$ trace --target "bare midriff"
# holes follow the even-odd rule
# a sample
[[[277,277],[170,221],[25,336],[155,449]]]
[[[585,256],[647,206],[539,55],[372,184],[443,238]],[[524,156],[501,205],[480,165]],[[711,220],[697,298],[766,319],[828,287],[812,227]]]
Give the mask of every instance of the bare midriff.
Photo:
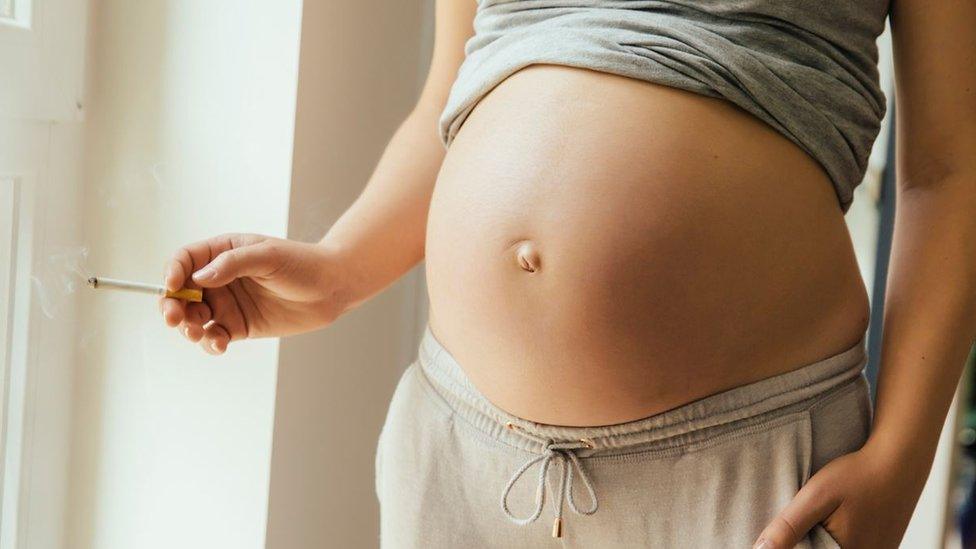
[[[609,425],[647,417],[722,391],[802,367],[850,348],[863,336],[869,317],[868,299],[842,212],[828,176],[814,159],[776,130],[727,101],[660,85],[589,70],[535,64],[512,75],[479,102],[463,124],[445,158],[431,201],[426,238],[426,267],[432,332],[491,403],[512,414],[539,423],[580,426]]]

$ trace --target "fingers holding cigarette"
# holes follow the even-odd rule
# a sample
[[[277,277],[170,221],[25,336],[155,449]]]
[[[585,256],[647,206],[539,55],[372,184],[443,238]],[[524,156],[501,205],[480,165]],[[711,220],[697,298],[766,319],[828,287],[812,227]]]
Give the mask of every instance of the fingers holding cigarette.
[[[215,321],[210,320],[203,324],[187,321],[182,322],[179,329],[186,339],[193,343],[199,343],[202,349],[210,354],[218,355],[224,353],[231,338],[226,329]]]
[[[211,354],[218,355],[226,351],[227,346],[231,340],[231,336],[225,328],[216,322],[210,322],[203,330],[203,336],[200,340],[201,345],[205,351]]]
[[[261,289],[251,280],[273,275],[281,266],[276,249],[266,236],[240,233],[221,235],[184,246],[178,250],[165,266],[164,286],[169,296],[161,301],[160,310],[167,324],[178,328],[185,338],[200,345],[209,354],[223,354],[230,342],[246,338],[250,335],[248,315],[255,315],[254,296],[248,293]],[[199,302],[178,298],[185,297],[184,291],[201,292],[203,300]]]
[[[167,289],[175,291],[183,287],[192,288],[212,288],[226,285],[237,278],[270,274],[278,266],[272,254],[267,253],[266,246],[270,244],[266,237],[247,234],[226,234],[189,244],[180,249],[167,267],[166,282]]]
[[[194,343],[198,343],[205,333],[204,327],[212,318],[212,314],[209,305],[205,302],[201,303],[187,303],[185,311],[185,317],[179,324],[179,331],[190,341]]]
[[[213,318],[213,314],[209,304],[205,302],[199,303],[188,303],[186,306],[186,314],[185,319],[186,321],[197,325],[202,326],[208,322]]]
[[[218,355],[225,352],[230,341],[247,338],[247,327],[238,301],[231,288],[226,286],[207,290],[206,301],[199,303],[188,303],[179,312],[182,316],[177,325],[180,332],[186,339],[194,343],[199,343],[202,349],[210,354]],[[163,302],[161,308],[166,309],[170,304]],[[164,301],[174,301],[169,299]]]
[[[180,248],[169,261],[165,267],[164,286],[169,292],[177,292],[183,288],[200,290],[200,286],[194,282],[191,277],[192,273],[208,264],[216,255],[232,247],[231,237],[226,235],[196,242]],[[184,331],[182,323],[187,317],[187,311],[188,303],[174,296],[170,298],[164,299],[161,305],[164,318],[167,324],[171,327],[180,326],[180,330]]]
[[[204,330],[201,325],[183,321],[181,324],[179,329],[186,339],[193,343],[198,343],[204,334]]]
[[[190,303],[186,305],[184,318],[178,323],[179,330],[188,341],[199,344],[203,350],[210,354],[217,355],[224,353],[231,340],[235,339],[232,333],[241,330],[229,330],[220,321],[235,327],[234,315],[228,313],[228,308],[237,306],[230,302],[232,299],[228,290],[222,288],[213,292],[208,298],[213,304],[216,310],[222,312],[223,318],[216,316],[207,302],[199,303]],[[238,338],[244,338],[243,334],[238,334]]]
[[[268,253],[273,248],[269,248],[270,242],[263,242],[223,251],[205,266],[193,273],[191,278],[198,286],[206,288],[213,288],[226,285],[239,278],[268,276],[280,266],[273,253]]]
[[[195,284],[191,275],[209,264],[222,253],[234,247],[232,235],[221,235],[184,246],[178,250],[167,267],[165,282],[167,289],[174,291],[184,287],[199,288],[200,286]]]
[[[243,283],[233,282],[238,279],[272,274],[279,267],[271,261],[275,256],[264,244],[265,237],[254,235],[224,235],[186,246],[180,249],[166,265],[162,285],[92,276],[88,282],[92,288],[135,292],[158,295],[160,312],[168,326],[175,327],[191,342],[198,343],[210,354],[221,354],[225,352],[229,342],[249,337],[248,321],[244,308],[251,302]]]

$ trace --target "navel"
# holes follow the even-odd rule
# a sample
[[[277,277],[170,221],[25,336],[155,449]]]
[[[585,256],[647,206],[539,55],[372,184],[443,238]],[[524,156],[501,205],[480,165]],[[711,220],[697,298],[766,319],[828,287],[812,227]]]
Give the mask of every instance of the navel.
[[[518,244],[515,248],[515,253],[516,261],[520,268],[527,272],[534,273],[540,270],[541,266],[541,260],[538,248],[533,242],[526,240]]]

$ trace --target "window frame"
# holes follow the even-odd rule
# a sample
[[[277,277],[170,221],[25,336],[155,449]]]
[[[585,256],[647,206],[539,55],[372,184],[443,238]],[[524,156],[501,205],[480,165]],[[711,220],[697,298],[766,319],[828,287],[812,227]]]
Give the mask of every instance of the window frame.
[[[13,549],[21,546],[20,542],[27,527],[27,513],[23,512],[28,507],[32,484],[29,480],[29,474],[35,395],[33,364],[36,357],[36,348],[34,324],[35,296],[31,281],[35,243],[34,175],[23,174],[0,174],[0,198],[4,202],[2,209],[12,215],[0,217],[0,235],[4,235],[9,256],[11,260],[3,276],[6,295],[0,303],[0,326],[5,332],[3,337],[4,347],[0,353],[0,549]]]

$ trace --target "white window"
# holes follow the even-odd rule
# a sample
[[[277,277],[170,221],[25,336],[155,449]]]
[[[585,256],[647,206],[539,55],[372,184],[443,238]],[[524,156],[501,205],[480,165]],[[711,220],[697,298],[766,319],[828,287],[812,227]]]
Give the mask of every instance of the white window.
[[[44,273],[47,258],[72,227],[76,215],[67,203],[80,185],[80,133],[87,6],[87,0],[0,0],[0,217],[0,549],[33,549],[62,547],[70,421],[70,376],[73,368],[72,349],[67,334],[74,321],[69,311],[56,320],[45,317],[41,309],[43,292],[35,289],[33,276]]]
[[[31,241],[31,194],[24,177],[0,176],[0,548],[14,547],[23,524],[20,509],[25,435],[28,369],[30,351],[29,336]]]
[[[0,0],[0,23],[22,27],[30,27],[31,0]]]

